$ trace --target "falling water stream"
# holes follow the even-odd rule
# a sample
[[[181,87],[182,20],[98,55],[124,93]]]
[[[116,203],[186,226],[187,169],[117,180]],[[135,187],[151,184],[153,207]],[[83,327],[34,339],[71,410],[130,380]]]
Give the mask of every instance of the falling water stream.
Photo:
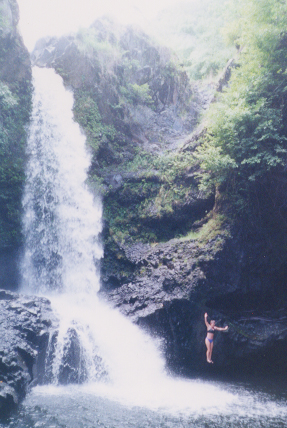
[[[47,296],[51,301],[52,307],[59,321],[59,328],[51,336],[47,354],[47,385],[34,387],[16,415],[4,425],[13,428],[42,428],[143,427],[210,427],[219,428],[258,427],[277,428],[286,426],[287,416],[284,393],[274,395],[259,389],[241,385],[175,378],[165,374],[164,361],[159,350],[159,344],[118,312],[99,299],[97,295],[100,283],[98,265],[103,251],[98,237],[101,230],[101,203],[88,190],[86,182],[90,161],[85,144],[85,139],[78,126],[73,120],[73,95],[64,88],[61,78],[53,70],[34,68],[34,103],[28,150],[27,182],[23,201],[24,213],[23,224],[26,240],[22,266],[24,291]],[[67,372],[68,355],[74,345],[74,362]]]

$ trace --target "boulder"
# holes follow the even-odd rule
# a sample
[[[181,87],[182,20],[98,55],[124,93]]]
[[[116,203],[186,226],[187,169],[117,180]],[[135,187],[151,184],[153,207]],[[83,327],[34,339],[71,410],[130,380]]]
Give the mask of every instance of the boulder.
[[[45,356],[49,338],[49,330],[52,325],[56,326],[56,320],[51,310],[50,303],[47,299],[33,296],[27,296],[0,290],[0,414],[3,418],[22,401],[31,386],[42,382],[45,365]]]

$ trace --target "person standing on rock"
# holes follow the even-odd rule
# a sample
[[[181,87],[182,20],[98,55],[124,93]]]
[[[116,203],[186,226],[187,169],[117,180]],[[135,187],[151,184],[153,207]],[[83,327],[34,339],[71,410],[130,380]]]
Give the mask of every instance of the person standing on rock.
[[[207,335],[205,341],[206,346],[207,350],[206,352],[207,362],[209,363],[213,363],[212,358],[211,360],[213,348],[213,343],[215,330],[220,331],[224,331],[228,330],[228,326],[221,328],[215,326],[215,321],[211,319],[210,324],[209,324],[207,320],[208,314],[206,313],[205,312],[204,317],[205,322],[207,329]]]

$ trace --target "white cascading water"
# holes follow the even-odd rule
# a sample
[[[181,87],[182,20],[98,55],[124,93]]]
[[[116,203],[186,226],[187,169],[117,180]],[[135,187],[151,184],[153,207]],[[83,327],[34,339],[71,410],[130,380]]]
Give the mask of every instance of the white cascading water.
[[[187,381],[170,378],[164,372],[164,363],[155,342],[116,310],[110,308],[97,297],[99,286],[99,272],[97,266],[102,254],[102,248],[98,238],[101,227],[101,205],[99,200],[95,200],[85,184],[90,160],[85,147],[85,139],[78,126],[73,120],[73,95],[64,88],[61,78],[53,70],[34,68],[34,83],[35,87],[33,113],[28,148],[27,182],[23,201],[24,211],[25,252],[22,265],[24,291],[48,296],[59,319],[59,331],[50,339],[49,351],[52,356],[49,365],[51,386],[45,386],[46,390],[67,388],[57,386],[65,377],[65,358],[73,335],[77,337],[77,367],[72,367],[72,383],[81,382],[88,393],[117,400],[123,403],[171,410],[197,412],[201,409],[218,412],[237,400],[236,396],[212,385],[197,381]]]
[[[78,376],[88,381],[93,381],[103,377],[112,381],[130,383],[136,374],[146,380],[146,374],[139,370],[140,361],[145,359],[144,348],[150,357],[154,353],[154,365],[157,371],[162,371],[163,363],[153,342],[141,333],[135,334],[138,329],[117,312],[110,309],[98,299],[97,294],[99,290],[99,274],[97,265],[103,253],[98,237],[101,227],[101,201],[95,201],[85,183],[90,160],[85,147],[85,138],[80,131],[79,127],[73,120],[73,95],[65,90],[61,78],[52,69],[41,69],[35,67],[33,71],[35,90],[33,104],[33,113],[28,145],[27,182],[23,199],[24,213],[25,252],[22,265],[23,279],[23,291],[49,296],[60,321],[60,325],[52,363],[52,382],[58,384],[59,374],[65,351],[69,346],[70,336],[69,331],[75,331],[80,344],[79,362],[83,364]],[[148,358],[146,365],[151,370]],[[120,379],[125,371],[124,379]]]
[[[24,231],[26,239],[26,248],[23,265],[23,274],[25,289],[45,293],[54,290],[97,293],[99,286],[99,276],[93,263],[102,257],[102,249],[97,237],[101,229],[101,203],[93,204],[93,198],[85,186],[86,174],[90,161],[85,148],[85,139],[72,117],[73,98],[71,93],[65,91],[60,78],[52,70],[35,68],[33,72],[36,89],[34,96],[34,108],[28,148],[29,162],[27,170],[27,179],[24,200]]]

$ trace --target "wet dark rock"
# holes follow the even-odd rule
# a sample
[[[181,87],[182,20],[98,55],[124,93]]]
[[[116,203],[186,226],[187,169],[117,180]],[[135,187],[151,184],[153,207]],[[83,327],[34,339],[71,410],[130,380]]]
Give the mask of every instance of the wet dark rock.
[[[89,362],[84,357],[83,350],[81,347],[79,336],[75,328],[69,328],[65,335],[63,350],[63,353],[60,364],[58,368],[57,378],[57,382],[62,385],[73,384],[80,384],[88,380],[88,369],[87,365]],[[48,384],[55,381],[55,373],[53,373],[53,364],[55,360],[55,352],[59,333],[57,329],[55,329],[50,338],[45,358],[45,369],[43,372],[43,376],[39,381],[44,384]],[[95,344],[93,351],[94,350],[93,360],[95,369],[94,377],[99,380],[108,380],[108,372],[105,366],[105,364],[102,358],[99,354]]]
[[[14,293],[0,290],[0,411],[1,417],[4,417],[22,401],[31,386],[41,382],[44,371],[45,355],[49,337],[49,329],[52,323],[57,324],[51,310],[50,303],[47,299],[38,297],[21,295]]]
[[[287,305],[287,293],[285,284],[286,270],[284,266],[272,265],[272,260],[262,255],[262,247],[254,245],[254,241],[243,238],[242,233],[238,230],[229,236],[219,235],[201,245],[196,241],[174,240],[154,246],[138,244],[123,249],[126,257],[135,267],[129,281],[113,289],[101,289],[107,298],[125,314],[149,332],[164,339],[164,348],[168,366],[174,371],[184,373],[205,373],[207,369],[205,343],[206,329],[203,316],[206,311],[220,328],[229,324],[229,332],[217,332],[215,337],[213,373],[230,374],[258,374],[262,376],[274,374],[286,375],[287,355],[286,357],[287,323],[286,311]],[[261,257],[265,263],[258,263]]]
[[[77,333],[75,329],[69,329],[67,333],[67,337],[63,352],[64,356],[59,371],[59,383],[64,385],[72,383],[79,383],[83,382],[86,378],[85,362],[81,357],[81,349],[79,339]]]
[[[112,175],[107,175],[104,179],[104,183],[109,186],[109,188],[115,191],[121,187],[123,183],[123,177],[119,174],[110,174]]]
[[[113,300],[117,306],[121,307],[122,311],[131,316],[136,322],[139,317],[144,317],[157,310],[162,308],[164,303],[169,302],[175,299],[189,299],[190,293],[200,282],[200,278],[204,278],[204,273],[200,267],[200,264],[196,264],[196,259],[200,253],[205,257],[205,250],[199,250],[194,243],[189,241],[185,242],[178,240],[173,240],[166,243],[159,244],[153,247],[147,244],[138,243],[129,247],[123,247],[124,254],[130,262],[134,264],[137,270],[132,278],[132,282],[128,282],[115,290],[109,292],[109,299]],[[185,255],[183,259],[177,258],[177,253]],[[136,302],[134,298],[135,294],[137,297]],[[134,301],[133,305],[130,304]]]

